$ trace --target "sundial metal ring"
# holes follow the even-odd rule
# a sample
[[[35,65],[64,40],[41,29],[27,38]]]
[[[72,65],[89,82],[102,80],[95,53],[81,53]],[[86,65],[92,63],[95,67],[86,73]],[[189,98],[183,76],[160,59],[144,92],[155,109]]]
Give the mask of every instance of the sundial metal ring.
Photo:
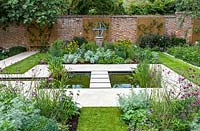
[[[97,22],[95,27],[93,29],[95,35],[97,46],[98,44],[101,48],[103,41],[103,34],[106,29],[107,31],[106,25],[102,22]]]
[[[103,34],[106,29],[107,31],[106,25],[102,22],[97,22],[95,27],[93,29],[94,33],[95,31],[95,36],[98,37],[103,37]]]

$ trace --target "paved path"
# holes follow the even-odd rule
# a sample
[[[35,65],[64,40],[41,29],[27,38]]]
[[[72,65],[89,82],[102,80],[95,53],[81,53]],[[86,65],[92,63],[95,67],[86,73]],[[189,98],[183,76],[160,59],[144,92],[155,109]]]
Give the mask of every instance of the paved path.
[[[91,73],[90,84],[90,88],[94,89],[97,88],[101,88],[99,89],[106,88],[111,88],[111,85],[109,77],[108,71],[100,70],[98,71],[92,71]]]
[[[27,52],[21,53],[19,54],[8,58],[0,61],[0,68],[2,69],[13,64],[26,58],[32,55],[37,53],[39,51],[30,51],[32,52]]]

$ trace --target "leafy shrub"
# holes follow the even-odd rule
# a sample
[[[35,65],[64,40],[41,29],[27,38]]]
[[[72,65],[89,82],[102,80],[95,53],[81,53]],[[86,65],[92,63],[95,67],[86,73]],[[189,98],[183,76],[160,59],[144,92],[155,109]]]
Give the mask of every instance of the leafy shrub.
[[[76,41],[77,42],[79,47],[83,45],[85,42],[85,44],[89,42],[83,37],[75,37],[74,36],[73,41]]]
[[[139,46],[143,48],[157,48],[159,50],[164,51],[164,49],[170,45],[170,40],[169,36],[165,35],[161,36],[163,35],[153,34],[145,34],[141,36],[139,42]]]
[[[62,57],[64,53],[63,46],[64,45],[62,40],[58,39],[52,43],[50,47],[48,52],[51,56],[56,57]]]
[[[179,38],[174,35],[172,35],[171,38],[170,43],[171,41],[171,47],[174,46],[181,46],[186,45],[187,41],[186,43],[186,39],[182,38]]]
[[[0,47],[0,60],[5,59],[8,57],[14,56],[14,55],[27,51],[25,47],[19,46],[14,46],[16,47],[12,47],[8,49],[3,49],[5,48]]]
[[[116,64],[120,64],[124,63],[125,59],[124,61],[124,58],[120,57],[115,57],[117,58],[113,58],[112,63]]]
[[[87,52],[88,50],[93,51],[97,51],[95,50],[99,47],[98,46],[95,42],[88,42],[87,44],[83,44],[81,48],[84,48]]]
[[[119,95],[119,99],[120,109],[121,109],[123,114],[122,113],[122,118],[126,123],[134,126],[134,130],[137,130],[138,127],[141,127],[145,125],[147,120],[148,110],[148,105],[149,105],[147,93],[144,91],[142,91],[137,94],[132,91],[132,93],[131,94],[126,96],[127,95]]]
[[[103,42],[103,47],[106,49],[114,50],[114,44],[113,43]]]
[[[150,48],[156,50],[164,51],[168,48],[166,47],[171,47],[179,45],[183,45],[186,44],[186,40],[182,38],[178,38],[174,35],[171,36],[167,35],[151,34],[145,34],[141,36],[139,40],[139,46],[143,48]]]
[[[55,121],[51,119],[49,119],[43,116],[35,115],[37,116],[34,116],[29,119],[25,122],[24,127],[23,126],[24,131],[59,131],[58,127]]]
[[[28,50],[24,47],[20,46],[17,46],[9,48],[8,56],[12,56],[20,53],[23,52],[27,51]]]

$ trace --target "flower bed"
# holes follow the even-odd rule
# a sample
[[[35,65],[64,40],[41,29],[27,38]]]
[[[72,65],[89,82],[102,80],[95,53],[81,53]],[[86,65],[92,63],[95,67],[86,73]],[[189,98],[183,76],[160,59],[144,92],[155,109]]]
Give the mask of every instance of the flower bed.
[[[124,63],[125,64],[132,63],[137,63],[145,59],[148,59],[150,63],[158,63],[158,61],[157,54],[150,51],[151,50],[146,50],[139,47],[127,40],[122,40],[115,43],[105,43],[104,42],[103,47],[99,47],[93,42],[83,43],[81,44],[76,41],[70,41],[64,42],[60,40],[58,40],[53,43],[52,44],[48,52],[50,57],[58,57],[62,58],[64,63],[76,64],[77,63],[83,64],[87,63],[98,64],[120,64]]]

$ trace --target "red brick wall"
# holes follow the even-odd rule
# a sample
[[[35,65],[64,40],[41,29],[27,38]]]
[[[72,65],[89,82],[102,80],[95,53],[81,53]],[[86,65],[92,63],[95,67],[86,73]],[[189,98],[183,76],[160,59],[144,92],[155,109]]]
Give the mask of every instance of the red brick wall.
[[[111,19],[111,41],[115,41],[121,39],[127,39],[131,40],[135,42],[136,41],[136,37],[137,21],[137,17],[133,16],[112,16]]]
[[[0,30],[0,47],[10,47],[14,46],[19,45],[27,46],[28,42],[28,40],[26,36],[27,36],[26,33],[26,29],[22,26],[10,26],[6,31],[4,30]]]
[[[134,42],[136,41],[137,19],[138,16],[134,15],[136,16],[110,16],[111,20],[110,21],[110,41],[115,41],[119,39],[128,39],[133,41]],[[87,16],[63,16],[58,18],[57,22],[54,26],[53,30],[52,31],[51,41],[53,41],[58,38],[65,40],[66,39],[70,40],[71,39],[75,36],[83,36],[82,19],[84,17],[89,17]],[[22,26],[17,27],[13,26],[10,26],[7,31],[1,30],[0,31],[0,47],[11,47],[17,45],[21,45],[28,46],[29,44],[29,39],[27,38],[27,34],[26,29]],[[176,15],[166,16],[164,16],[165,20],[165,24],[164,27],[165,33],[170,34],[175,34],[180,37],[185,37],[189,40],[191,39],[192,33],[192,22],[191,20],[188,16],[183,23],[183,26],[180,26],[180,18],[181,14],[177,13]]]

